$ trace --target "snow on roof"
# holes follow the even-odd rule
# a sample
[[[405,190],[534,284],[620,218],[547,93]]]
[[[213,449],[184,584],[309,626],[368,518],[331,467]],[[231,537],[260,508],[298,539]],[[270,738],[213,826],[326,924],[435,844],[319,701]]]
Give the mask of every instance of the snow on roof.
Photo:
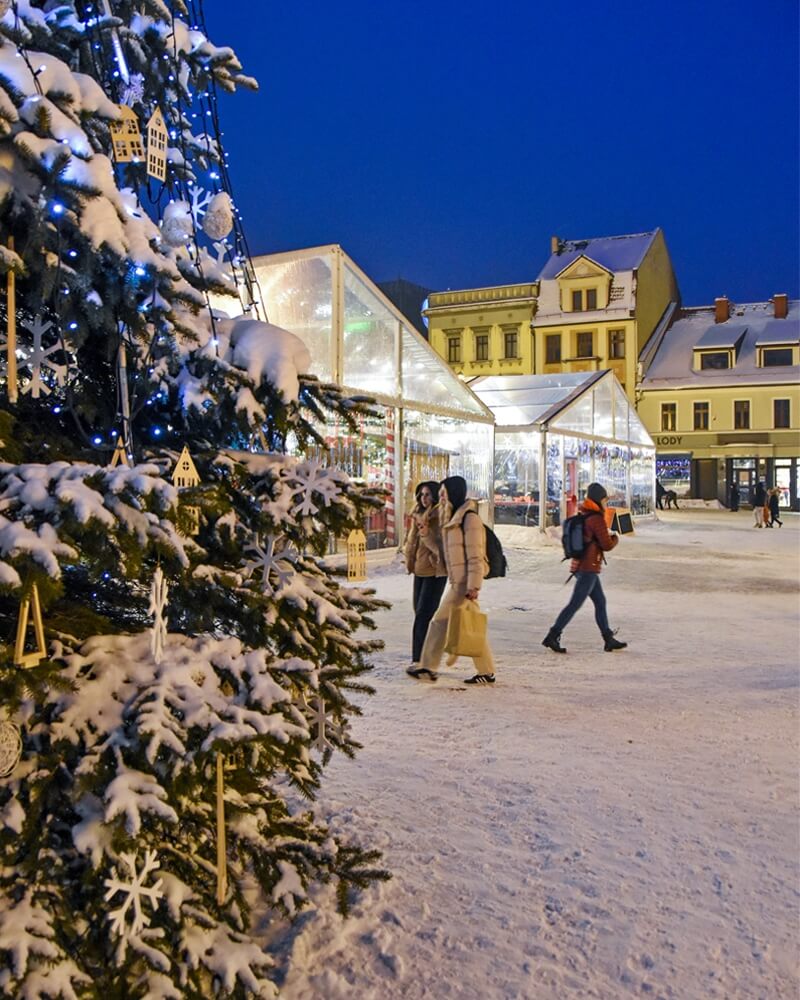
[[[508,426],[519,426],[545,422],[562,409],[564,405],[582,393],[607,372],[564,373],[549,375],[489,376],[472,379],[470,386],[483,403],[489,407],[495,415],[497,427]]]
[[[644,233],[579,240],[561,241],[559,253],[551,254],[536,280],[553,279],[570,264],[581,256],[585,256],[612,272],[633,270],[639,266],[659,230]]]
[[[695,346],[704,348],[719,347],[733,348],[737,346],[747,331],[747,325],[728,322],[716,323],[706,329]]]
[[[768,302],[733,306],[734,314],[726,323],[716,324],[714,307],[702,307],[683,310],[679,318],[665,334],[641,387],[646,389],[735,384],[784,383],[800,379],[800,365],[759,367],[757,346],[769,343],[796,344],[800,339],[800,301],[790,301],[788,316],[784,319],[775,319],[773,303]],[[729,369],[694,370],[694,348],[725,347],[732,346],[731,330],[743,336],[733,366]]]

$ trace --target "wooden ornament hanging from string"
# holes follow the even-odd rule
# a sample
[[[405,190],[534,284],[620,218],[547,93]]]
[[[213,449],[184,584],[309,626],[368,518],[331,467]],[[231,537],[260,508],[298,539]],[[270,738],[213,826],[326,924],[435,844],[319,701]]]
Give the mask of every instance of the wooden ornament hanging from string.
[[[173,471],[172,479],[173,483],[179,490],[196,487],[201,481],[200,476],[189,452],[188,447],[184,446]],[[195,506],[186,506],[181,508],[179,527],[186,535],[193,536],[199,534],[201,509]]]
[[[144,160],[145,152],[137,115],[131,108],[124,104],[118,105],[119,115],[119,121],[111,122],[109,127],[112,143],[112,151],[114,159],[117,163],[130,162],[139,162]]]
[[[157,106],[147,125],[147,174],[163,182],[166,178],[167,148],[167,131],[164,119],[160,110]]]
[[[16,344],[16,276],[13,269],[9,269],[7,273],[7,363],[6,370],[8,398],[10,403],[16,403],[18,398],[18,386]],[[14,236],[8,236],[7,247],[10,252],[14,253]]]
[[[19,612],[14,657],[13,661],[15,665],[26,667],[36,666],[47,655],[39,595],[37,585],[33,583],[21,602]],[[35,648],[26,652],[25,647],[29,622],[29,614],[32,609],[33,615],[33,621]]]
[[[122,437],[118,436],[116,446],[110,464],[112,468],[115,467],[119,464],[126,466],[126,467],[130,465]]]

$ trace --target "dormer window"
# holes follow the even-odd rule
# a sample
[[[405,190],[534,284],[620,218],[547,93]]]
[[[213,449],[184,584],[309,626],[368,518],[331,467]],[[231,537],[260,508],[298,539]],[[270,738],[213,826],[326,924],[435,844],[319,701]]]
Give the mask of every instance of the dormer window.
[[[710,371],[734,368],[746,334],[747,326],[727,322],[719,324],[714,324],[707,329],[696,343],[694,349],[694,370],[699,371]]]
[[[727,369],[731,367],[731,355],[729,351],[708,351],[704,352],[698,352],[699,356],[699,366],[700,370],[704,370]]]
[[[778,347],[768,348],[764,347],[761,352],[761,367],[791,366],[793,363],[793,349],[790,347]]]
[[[572,312],[589,311],[597,310],[597,289],[595,288],[572,290]]]

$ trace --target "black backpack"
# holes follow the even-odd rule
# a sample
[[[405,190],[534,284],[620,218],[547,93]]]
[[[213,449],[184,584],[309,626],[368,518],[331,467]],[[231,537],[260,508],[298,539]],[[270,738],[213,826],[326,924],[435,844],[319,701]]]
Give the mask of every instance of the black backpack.
[[[569,559],[580,559],[583,555],[585,550],[584,527],[586,516],[581,512],[565,519],[562,526],[562,545],[564,553],[563,561]]]
[[[485,535],[485,552],[488,563],[488,571],[484,574],[484,579],[497,578],[506,576],[508,564],[499,539],[493,531],[488,525],[483,524]],[[476,511],[468,511],[476,514],[478,516]]]

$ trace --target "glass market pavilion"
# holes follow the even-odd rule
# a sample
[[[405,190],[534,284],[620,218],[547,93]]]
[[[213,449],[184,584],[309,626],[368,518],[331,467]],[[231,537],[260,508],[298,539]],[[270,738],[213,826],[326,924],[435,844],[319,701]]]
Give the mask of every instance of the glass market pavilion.
[[[629,509],[634,515],[652,513],[654,505],[655,479],[655,446],[612,371],[545,375],[489,376],[470,380],[470,386],[496,417],[494,473],[494,513],[496,522],[547,527],[574,513],[590,482],[598,481],[608,489],[610,505]]]
[[[491,502],[494,418],[491,412],[453,372],[382,292],[337,244],[253,258],[253,265],[270,321],[302,338],[312,356],[311,372],[325,382],[335,382],[354,395],[369,395],[378,401],[379,419],[362,421],[357,435],[349,435],[345,426],[333,425],[324,429],[330,462],[355,478],[385,486],[390,493],[385,509],[367,523],[368,548],[399,545],[404,537],[406,515],[412,507],[414,486],[421,480],[437,480],[456,474],[465,477],[470,494],[488,508]]]

